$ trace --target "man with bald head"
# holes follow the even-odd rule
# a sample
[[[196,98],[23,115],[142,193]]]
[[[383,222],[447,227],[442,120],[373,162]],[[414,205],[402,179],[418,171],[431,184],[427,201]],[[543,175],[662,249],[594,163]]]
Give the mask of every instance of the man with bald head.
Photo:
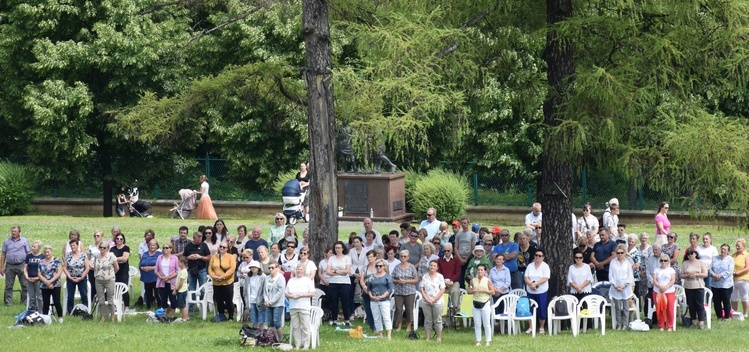
[[[270,247],[267,241],[260,236],[262,236],[261,227],[257,226],[253,228],[250,237],[245,244],[244,249],[253,249],[253,260],[259,261],[259,254],[257,250],[260,246],[264,246],[268,248]]]
[[[369,231],[373,231],[375,234],[375,243],[378,245],[382,245],[382,237],[380,233],[376,230],[373,229],[373,223],[371,219],[369,218],[364,218],[363,223],[363,231],[358,234],[358,237],[362,239],[362,243],[366,243],[366,233]]]

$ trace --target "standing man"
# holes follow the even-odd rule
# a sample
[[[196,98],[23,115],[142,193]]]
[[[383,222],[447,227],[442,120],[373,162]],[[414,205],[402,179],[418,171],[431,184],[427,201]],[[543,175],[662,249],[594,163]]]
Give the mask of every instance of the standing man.
[[[532,207],[532,212],[526,215],[525,220],[525,227],[530,229],[533,231],[530,240],[540,245],[540,236],[537,234],[536,229],[542,226],[542,214],[541,212],[542,208],[540,203],[534,203]]]
[[[191,242],[187,239],[188,231],[189,231],[187,226],[181,226],[179,229],[179,234],[176,236],[172,236],[171,240],[173,247],[173,251],[175,255],[179,256],[183,255],[184,249],[188,243]]]
[[[609,235],[613,236],[617,233],[618,229],[618,225],[619,219],[618,220],[619,208],[619,202],[617,198],[612,198],[606,203],[607,207],[602,216],[602,222],[601,226],[608,230]]]
[[[426,229],[428,235],[426,239],[429,241],[437,234],[440,232],[440,225],[441,221],[438,220],[436,216],[436,208],[429,208],[426,213],[426,219],[421,222],[419,229]]]
[[[596,266],[596,275],[597,281],[609,281],[609,264],[616,256],[616,252],[615,254],[617,244],[609,239],[609,231],[605,228],[600,228],[599,231],[600,242],[596,243],[593,248],[593,252],[591,255],[591,262]]]
[[[207,279],[207,264],[211,256],[210,250],[206,243],[202,242],[202,234],[196,230],[193,235],[193,240],[185,246],[183,254],[188,260],[187,266],[188,274],[188,287],[190,291],[194,291],[198,287],[203,285]]]
[[[13,286],[17,277],[22,290],[20,299],[21,303],[25,303],[27,299],[27,287],[24,272],[24,263],[27,255],[31,252],[31,248],[26,238],[20,236],[22,229],[18,226],[13,226],[11,230],[11,236],[4,241],[2,247],[2,254],[0,258],[0,275],[5,275],[5,284],[4,297],[5,305],[9,306],[13,304]]]
[[[507,268],[510,272],[511,284],[511,289],[518,289],[523,287],[523,273],[518,270],[518,260],[519,248],[518,244],[510,241],[510,237],[509,230],[503,228],[500,232],[500,242],[496,245],[494,247],[492,251],[493,258],[500,254],[503,255],[503,267]]]
[[[246,249],[253,249],[253,260],[259,261],[259,254],[257,249],[261,246],[265,246],[266,248],[270,248],[269,243],[260,236],[262,236],[261,227],[257,226],[253,228],[251,234],[251,238],[247,242],[244,247]]]
[[[408,262],[417,267],[423,253],[423,249],[422,245],[418,243],[418,235],[416,232],[412,232],[409,236],[409,241],[401,245],[400,251],[407,250],[409,251],[409,257]]]
[[[362,242],[362,243],[366,243],[366,233],[369,231],[373,231],[376,235],[375,239],[375,243],[378,245],[382,245],[382,241],[381,234],[377,231],[373,229],[373,223],[371,219],[369,218],[364,218],[363,223],[364,230],[358,234],[359,238],[361,238]]]
[[[446,288],[444,292],[450,296],[450,304],[452,308],[461,308],[457,305],[460,301],[460,287],[461,263],[453,254],[453,245],[447,242],[444,246],[444,256],[438,260],[439,268],[439,273],[444,276]]]
[[[470,220],[466,217],[462,217],[461,222],[462,230],[455,235],[454,248],[454,254],[461,263],[461,271],[460,284],[461,288],[465,288],[465,272],[468,264],[468,260],[470,257],[474,247],[478,241],[478,237],[477,234],[471,231],[471,225]]]

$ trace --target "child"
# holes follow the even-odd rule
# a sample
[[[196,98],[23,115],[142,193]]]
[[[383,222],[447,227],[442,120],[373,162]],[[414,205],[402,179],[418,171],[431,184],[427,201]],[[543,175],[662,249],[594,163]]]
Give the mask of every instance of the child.
[[[187,258],[183,256],[179,256],[179,266],[180,270],[177,276],[177,283],[174,289],[174,293],[177,298],[178,307],[182,313],[182,321],[189,321],[188,311],[186,308],[186,301],[188,288],[187,281],[187,275],[188,275],[186,267],[187,265]]]
[[[256,261],[252,261],[249,265],[249,272],[248,276],[244,281],[245,288],[244,292],[245,296],[245,301],[249,304],[250,314],[250,319],[254,328],[264,329],[267,324],[267,319],[266,315],[267,309],[263,306],[264,302],[263,297],[265,280],[265,276],[262,271],[260,263]]]

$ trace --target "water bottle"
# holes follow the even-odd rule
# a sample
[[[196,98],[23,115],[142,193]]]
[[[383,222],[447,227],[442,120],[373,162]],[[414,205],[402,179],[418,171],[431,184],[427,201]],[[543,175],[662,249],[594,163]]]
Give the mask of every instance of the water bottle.
[[[373,208],[370,208],[370,218],[373,218],[374,217]]]

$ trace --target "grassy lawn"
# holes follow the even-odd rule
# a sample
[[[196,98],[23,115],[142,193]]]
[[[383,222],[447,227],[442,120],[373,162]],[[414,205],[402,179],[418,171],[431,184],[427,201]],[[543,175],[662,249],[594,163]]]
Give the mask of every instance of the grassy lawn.
[[[47,345],[57,351],[133,351],[157,346],[176,351],[192,351],[219,348],[223,350],[239,350],[239,335],[240,323],[232,322],[217,324],[196,320],[181,324],[147,324],[145,315],[125,316],[124,322],[119,324],[102,324],[67,316],[64,323],[41,327],[10,329],[4,331],[1,351],[25,351]],[[607,330],[605,337],[595,330],[574,338],[567,330],[559,336],[538,336],[534,339],[527,335],[511,336],[495,334],[492,348],[529,351],[548,350],[551,346],[556,351],[598,351],[614,349],[636,351],[734,351],[749,350],[749,345],[744,337],[749,321],[724,323],[713,320],[713,329],[708,331],[678,329],[671,333],[655,331],[641,333]],[[0,217],[0,231],[3,239],[9,235],[11,226],[20,224],[23,236],[31,240],[39,239],[55,248],[55,255],[59,256],[69,230],[75,228],[82,232],[84,244],[90,245],[94,229],[103,229],[107,235],[112,226],[120,226],[134,253],[145,229],[154,228],[158,240],[162,241],[177,233],[178,227],[184,224],[194,231],[199,224],[208,225],[213,222],[196,220],[91,218],[52,216],[31,216],[27,217]],[[473,328],[445,332],[441,343],[423,341],[423,329],[418,330],[422,340],[416,341],[406,340],[406,332],[393,332],[393,341],[381,340],[354,340],[326,325],[321,328],[321,348],[330,350],[361,351],[400,351],[407,350],[430,351],[448,351],[472,349],[474,341]],[[746,231],[742,229],[701,226],[674,228],[680,235],[678,241],[681,247],[686,246],[688,232],[713,232],[715,245],[725,242],[732,244],[738,236],[746,237]],[[230,232],[235,233],[237,226],[243,224],[250,228],[256,225],[262,226],[264,235],[269,232],[271,217],[226,220]],[[25,308],[17,304],[10,307],[0,305],[0,321],[7,326],[13,325],[15,315]],[[339,230],[339,237],[344,238],[350,231],[360,231],[360,223],[342,223]],[[627,232],[653,231],[652,224],[630,224]],[[382,234],[397,228],[397,224],[374,224]],[[521,225],[509,226],[512,231],[520,229]],[[139,283],[134,283],[136,293],[140,291]],[[136,265],[136,260],[130,260],[131,265]]]

